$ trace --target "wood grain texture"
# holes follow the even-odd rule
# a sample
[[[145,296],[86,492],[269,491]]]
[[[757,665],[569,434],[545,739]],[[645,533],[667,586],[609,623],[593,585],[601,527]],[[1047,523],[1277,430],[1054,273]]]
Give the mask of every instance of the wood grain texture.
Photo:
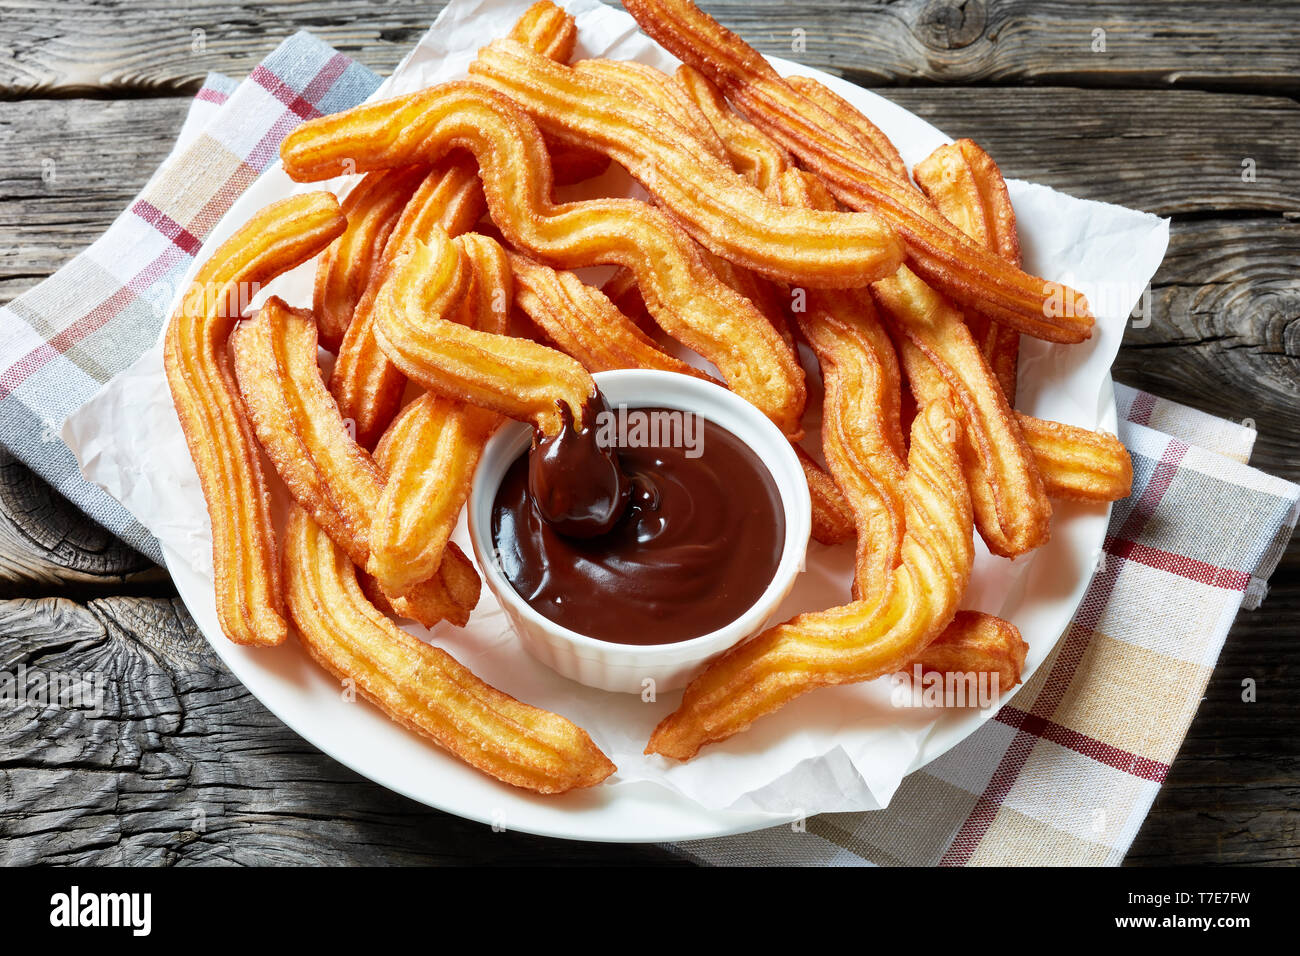
[[[1239,88],[1294,93],[1300,85],[1295,67],[1294,38],[1300,3],[1284,0],[1243,8],[1213,0],[1074,1],[1062,0],[898,0],[792,3],[781,0],[716,0],[701,5],[766,53],[790,57],[870,85],[981,83],[1210,88]],[[194,90],[210,69],[242,77],[284,37],[298,29],[309,30],[371,68],[388,73],[444,5],[436,0],[391,0],[347,4],[322,0],[275,0],[257,5],[227,0],[9,0],[0,23],[0,97],[74,95],[88,91],[137,96]]]
[[[138,594],[172,590],[167,573],[92,521],[16,459],[0,447],[0,599],[46,592],[68,595],[99,594]]]
[[[1173,217],[1170,251],[1153,283],[1150,325],[1129,328],[1114,371],[1116,379],[1227,418],[1253,418],[1259,430],[1253,464],[1300,482],[1300,103],[1296,51],[1300,1],[1238,6],[1219,2],[984,0],[791,3],[729,0],[704,5],[759,47],[870,84],[951,134],[978,139],[1010,175]],[[106,675],[110,707],[99,719],[82,711],[0,703],[0,863],[296,863],[673,862],[658,848],[581,845],[491,831],[395,797],[322,756],[268,714],[217,661],[157,571],[53,495],[20,464],[0,455],[0,671],[18,667]],[[442,5],[431,0],[282,0],[254,5],[225,0],[6,0],[0,19],[0,304],[60,267],[108,226],[170,149],[195,88],[209,69],[242,76],[291,31],[305,28],[382,73],[389,71]],[[1239,616],[1178,760],[1126,860],[1127,864],[1291,863],[1300,858],[1295,797],[1300,766],[1294,630],[1300,607],[1300,546],[1292,542],[1262,609]],[[1244,677],[1258,681],[1258,701],[1240,701]],[[1091,51],[1096,28],[1105,29],[1106,52]],[[1254,182],[1242,177],[1243,160],[1253,160]],[[42,159],[54,160],[54,176],[42,178]]]

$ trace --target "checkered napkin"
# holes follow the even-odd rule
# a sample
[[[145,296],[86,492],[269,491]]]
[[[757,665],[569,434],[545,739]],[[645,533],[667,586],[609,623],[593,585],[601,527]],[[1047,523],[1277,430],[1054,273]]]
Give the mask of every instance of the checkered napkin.
[[[869,813],[829,814],[742,836],[674,845],[672,849],[706,864],[1025,863],[1118,863],[1129,846],[1182,742],[1238,608],[1257,605],[1296,523],[1300,488],[1247,467],[1254,431],[1233,423],[1117,386],[1122,438],[1134,456],[1134,494],[1115,507],[1103,559],[1083,605],[1054,655],[998,714],[965,742],[905,781],[888,809]],[[305,33],[284,42],[242,84],[211,75],[195,99],[175,149],[134,202],[103,237],[54,276],[0,311],[0,434],[8,448],[91,516],[158,561],[158,544],[120,505],[82,479],[73,456],[57,437],[64,418],[155,342],[176,288],[207,234],[238,196],[274,158],[281,138],[302,119],[350,107],[370,94],[380,79]]]

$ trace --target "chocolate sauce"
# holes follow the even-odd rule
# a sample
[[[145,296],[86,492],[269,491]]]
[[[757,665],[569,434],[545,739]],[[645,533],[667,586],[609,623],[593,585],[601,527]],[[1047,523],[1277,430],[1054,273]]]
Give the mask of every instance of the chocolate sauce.
[[[528,478],[529,492],[540,515],[559,533],[570,537],[587,538],[605,534],[614,526],[627,508],[633,487],[620,466],[617,450],[597,442],[599,416],[610,411],[603,395],[598,389],[583,406],[581,428],[575,427],[572,413],[566,404],[559,403],[563,426],[555,437],[537,437],[529,457]]]
[[[583,538],[565,535],[543,517],[529,493],[530,455],[522,454],[508,470],[494,500],[492,530],[499,565],[518,593],[543,616],[578,633],[615,643],[641,645],[674,643],[706,634],[735,620],[757,601],[774,576],[785,541],[785,521],[775,480],[751,449],[728,430],[697,416],[699,444],[640,447],[624,440],[617,455],[632,486],[627,508],[605,533]],[[637,408],[629,413],[688,414],[656,408]]]

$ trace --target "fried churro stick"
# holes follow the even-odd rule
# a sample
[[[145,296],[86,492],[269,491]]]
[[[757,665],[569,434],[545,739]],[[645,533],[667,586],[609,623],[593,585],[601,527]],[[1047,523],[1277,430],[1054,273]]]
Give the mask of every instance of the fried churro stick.
[[[914,271],[959,304],[1047,341],[1078,342],[1090,337],[1093,319],[1085,298],[1074,290],[1027,274],[970,240],[940,214],[925,196],[878,163],[857,144],[854,132],[783,80],[759,53],[687,0],[623,0],[644,31],[685,62],[707,75],[750,119],[825,181],[835,195],[849,208],[874,211],[891,226],[907,248],[908,264]]]
[[[388,588],[399,591],[411,583],[427,578],[440,564],[471,487],[472,479],[484,445],[501,420],[498,415],[485,409],[426,393],[407,406],[389,428],[376,451],[376,459],[389,474],[370,529],[371,554],[368,569]],[[496,243],[471,233],[459,239],[474,276],[474,297],[460,313],[463,323],[480,331],[501,334],[507,329],[512,275],[505,253]]]
[[[270,517],[268,491],[252,426],[241,401],[227,350],[228,337],[239,318],[240,291],[253,288],[312,258],[343,232],[347,225],[336,199],[330,193],[314,192],[286,198],[261,210],[225,242],[198,271],[190,290],[170,319],[164,345],[165,370],[177,412],[211,517],[217,613],[224,633],[235,643],[266,646],[282,643],[287,634],[274,533]]]
[[[287,525],[284,570],[289,608],[304,647],[325,670],[340,680],[352,680],[359,691],[391,719],[427,737],[469,765],[508,784],[542,793],[557,793],[598,784],[617,769],[583,730],[559,715],[526,705],[483,682],[447,653],[402,631],[366,599],[349,558],[301,507],[294,506]]]
[[[831,475],[823,468],[800,445],[793,445],[808,485],[812,509],[812,537],[821,544],[832,545],[846,543],[855,539],[856,533],[854,514],[842,492]]]
[[[508,37],[531,48],[541,55],[561,63],[567,63],[572,57],[576,43],[577,31],[574,17],[547,0],[543,0],[529,7],[512,28]],[[551,157],[556,185],[565,185],[583,181],[603,173],[610,164],[610,158],[597,151],[548,140],[547,144]]]
[[[688,686],[678,709],[658,724],[645,751],[686,761],[707,744],[726,739],[797,697],[819,686],[866,681],[898,670],[929,646],[952,620],[967,583],[973,557],[971,516],[964,478],[953,443],[943,437],[954,430],[954,408],[944,401],[924,406],[913,423],[906,479],[902,482],[907,521],[898,564],[889,578],[883,593],[830,610],[802,614],[737,647],[712,664]]]
[[[815,78],[800,76],[792,76],[787,79],[788,84],[809,102],[814,104],[839,123],[837,132],[847,136],[851,135],[855,144],[863,152],[902,183],[911,186],[906,166],[893,143],[882,131],[854,106]]]
[[[1016,627],[1003,619],[982,612],[958,611],[949,627],[909,664],[920,663],[924,672],[952,673],[956,674],[985,673],[998,675],[998,692],[1008,691],[1019,683],[1028,648]]]
[[[1014,212],[1002,174],[991,158],[968,138],[939,148],[915,167],[914,176],[917,184],[951,222],[972,239],[1016,266],[1022,264]],[[998,379],[1009,404],[1015,405],[1020,333],[975,312],[965,317],[972,334]]]
[[[509,33],[509,38],[528,46],[539,54],[559,62],[566,63],[571,59],[576,45],[577,31],[574,17],[548,0],[542,0],[531,5],[520,18]]]
[[[743,120],[731,110],[718,88],[703,74],[688,65],[681,65],[675,75],[675,79],[708,120],[717,134],[722,139],[733,169],[770,197],[780,177],[790,166],[789,154],[751,124]]]
[[[472,272],[461,250],[446,234],[435,229],[428,244],[418,243],[398,260],[377,299],[375,332],[381,347],[406,375],[437,394],[489,409],[507,417],[532,423],[543,435],[555,436],[564,424],[560,404],[566,405],[574,423],[582,423],[587,401],[596,391],[594,381],[578,362],[562,353],[531,341],[468,328],[448,319],[469,294]]]
[[[898,362],[888,337],[879,323],[869,297],[851,290],[821,290],[810,293],[806,311],[794,313],[800,330],[820,361],[825,389],[822,432],[823,448],[830,474],[840,489],[855,520],[857,551],[853,597],[863,600],[882,595],[898,562],[905,529],[903,439],[899,417],[901,385]]]
[[[1042,475],[1046,491],[1053,498],[1098,502],[1115,501],[1126,497],[1131,493],[1132,469],[1130,456],[1124,446],[1115,436],[1017,413],[1017,420]]]
[[[364,177],[342,201],[342,211],[348,221],[347,230],[318,258],[317,265],[313,309],[317,318],[320,343],[331,352],[339,349],[358,303],[379,264],[385,243],[404,207],[428,171],[425,167],[415,167],[373,172]]]
[[[239,387],[259,441],[289,491],[360,568],[366,566],[369,556],[369,532],[385,481],[383,471],[350,435],[318,371],[316,326],[311,311],[290,308],[273,296],[253,319],[246,320],[232,337],[231,349]],[[445,618],[463,627],[479,597],[480,581],[470,561],[458,548],[449,549],[419,579],[404,581],[402,589],[384,591],[395,612],[430,626]]]
[[[399,408],[407,379],[378,346],[373,333],[375,298],[398,256],[437,227],[455,235],[470,229],[486,210],[474,163],[462,160],[440,163],[426,178],[407,205],[387,241],[382,259],[353,315],[329,383],[343,416],[354,422],[357,441],[363,448],[372,448]]]
[[[938,293],[905,267],[895,276],[872,285],[872,295],[906,342],[899,350],[918,403],[924,404],[950,389],[961,405],[966,444],[964,456],[977,528],[991,552],[1010,558],[1034,549],[1050,538],[1051,507],[1043,483],[1015,416],[961,317]]]
[[[368,569],[385,588],[398,591],[435,573],[451,547],[450,538],[465,502],[483,447],[501,419],[495,413],[426,392],[405,407],[389,428],[376,451],[376,457],[389,474],[370,529],[371,553]]]
[[[820,514],[833,514],[838,504],[850,517],[845,541],[861,527],[854,596],[873,593],[873,584],[897,564],[901,516],[888,506],[897,502],[886,490],[895,486],[903,452],[900,424],[902,391],[896,356],[869,302],[844,293],[822,293],[800,319],[805,338],[818,356],[827,385],[824,407],[824,446],[837,478],[853,491],[863,515],[857,519],[839,488],[825,473],[807,475],[810,488],[821,485]],[[1000,688],[1016,685],[1024,659],[1024,645],[1013,624],[980,612],[960,611],[932,645],[936,653],[918,658],[924,667],[942,670],[951,664],[957,672],[996,671]],[[708,112],[716,126],[727,131],[724,137],[738,169],[753,156],[766,158],[761,165],[774,170],[773,190],[787,204],[831,209],[835,204],[813,176],[790,166],[784,150],[731,111],[710,80],[684,65],[677,78],[713,107]],[[818,522],[819,504],[814,493],[814,527]],[[878,505],[875,509],[861,507],[863,502]],[[746,145],[732,149],[733,141]]]
[[[560,272],[515,253],[510,258],[515,284],[515,303],[563,350],[592,372],[624,368],[645,368],[666,370],[708,379],[706,374],[661,350],[654,341],[618,310],[601,291],[586,285],[571,272]]]
[[[362,170],[408,164],[421,157],[429,161],[455,147],[469,148],[477,157],[492,219],[510,242],[555,267],[571,269],[594,264],[615,264],[633,270],[647,307],[665,331],[718,366],[729,386],[765,413],[788,435],[798,436],[805,395],[802,370],[772,325],[745,299],[724,285],[712,271],[698,246],[660,210],[632,199],[606,199],[553,205],[549,160],[536,125],[503,95],[473,83],[451,83],[393,101],[371,104],[306,123],[287,137],[281,148],[287,172],[299,180],[329,178],[350,158]]]
[[[482,49],[470,69],[471,77],[504,92],[529,111],[544,131],[558,139],[605,151],[660,201],[696,240],[719,256],[772,279],[816,286],[856,286],[891,273],[901,261],[901,249],[889,228],[872,212],[842,213],[783,209],[734,173],[728,165],[696,148],[689,130],[658,109],[622,94],[620,87],[595,76],[546,60],[514,41],[499,40]]]
[[[644,63],[607,59],[581,60],[572,68],[579,73],[602,79],[609,83],[620,87],[624,96],[637,98],[668,115],[690,133],[690,137],[710,156],[720,161],[729,162],[726,147],[708,118],[682,87],[667,74]]]
[[[347,418],[353,419],[359,444],[372,449],[400,406],[406,379],[375,344],[369,312],[388,265],[414,241],[427,239],[429,229],[436,225],[454,236],[472,229],[485,210],[476,167],[471,162],[446,161],[427,177],[406,208],[383,249],[383,255],[356,310],[358,329],[344,341],[330,386]],[[564,62],[572,56],[577,34],[574,18],[550,2],[540,2],[530,7],[516,24],[509,36],[544,56]],[[600,174],[610,162],[602,153],[550,142],[560,182],[575,182]]]

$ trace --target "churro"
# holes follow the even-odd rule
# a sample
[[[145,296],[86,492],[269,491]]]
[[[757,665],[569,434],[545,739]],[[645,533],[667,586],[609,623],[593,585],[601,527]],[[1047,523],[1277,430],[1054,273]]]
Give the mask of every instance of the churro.
[[[359,585],[352,562],[301,506],[292,508],[286,533],[284,573],[289,609],[305,649],[327,671],[339,679],[353,681],[357,690],[395,721],[427,737],[469,765],[504,782],[541,793],[557,793],[598,784],[617,769],[583,730],[559,715],[526,705],[483,682],[447,653],[400,630],[366,598]]]
[[[622,166],[665,206],[692,237],[719,256],[776,280],[819,286],[852,287],[893,272],[901,262],[901,248],[889,228],[872,212],[843,213],[784,209],[740,177],[725,163],[697,147],[689,129],[640,98],[629,100],[615,83],[548,60],[512,40],[499,40],[482,49],[470,69],[471,77],[507,94],[529,112],[545,132],[560,140],[603,150]]]
[[[704,745],[726,739],[804,693],[821,686],[866,681],[896,671],[928,647],[951,622],[968,581],[973,554],[971,513],[963,474],[953,442],[943,436],[955,432],[953,405],[939,400],[922,408],[912,427],[907,474],[902,486],[907,526],[900,550],[900,562],[889,576],[882,593],[837,608],[800,615],[736,647],[707,668],[686,690],[679,708],[657,725],[645,751],[688,760]]]
[[[1017,628],[1003,619],[981,612],[963,610],[957,612],[951,624],[908,665],[920,664],[923,672],[962,674],[997,674],[999,694],[1007,691],[1019,684],[1028,649]]]
[[[469,230],[484,212],[485,206],[475,165],[465,160],[447,160],[432,169],[405,208],[387,241],[381,261],[353,314],[329,383],[343,416],[352,422],[358,444],[372,449],[399,408],[407,379],[391,362],[374,339],[374,315],[375,299],[395,259],[416,241],[426,238],[435,226],[454,235]]]
[[[228,337],[238,320],[243,293],[312,258],[343,232],[347,224],[333,195],[319,191],[290,197],[260,210],[214,253],[197,272],[190,290],[170,319],[164,345],[165,369],[170,389],[211,517],[216,603],[222,630],[235,644],[278,645],[287,635],[268,489],[251,423],[241,400],[227,350]]]
[[[407,376],[440,395],[473,404],[517,420],[531,422],[543,436],[558,436],[564,420],[560,406],[566,407],[574,423],[582,423],[586,403],[596,390],[593,380],[578,362],[562,353],[530,341],[466,327],[448,318],[470,293],[472,272],[462,251],[444,232],[434,229],[427,244],[418,242],[397,260],[376,301],[376,338],[386,354]]]
[[[910,384],[920,405],[950,391],[961,405],[961,419],[966,438],[964,455],[977,528],[992,553],[1013,558],[1043,544],[1050,535],[1051,506],[1035,463],[1022,434],[1017,419],[958,311],[906,267],[896,275],[872,285],[872,294],[902,339],[899,350]]]
[[[361,569],[369,560],[369,536],[386,478],[380,468],[350,435],[318,371],[316,326],[311,311],[290,308],[273,296],[253,319],[246,320],[232,338],[231,348],[239,387],[259,441],[294,500],[303,506]],[[396,611],[429,627],[445,618],[463,626],[477,601],[479,588],[477,574],[461,550],[453,548],[439,555],[441,563],[458,566],[441,572],[436,562],[421,579],[404,581],[402,589],[384,591]]]
[[[318,323],[320,345],[331,351],[338,351],[357,305],[380,262],[385,243],[404,207],[428,171],[425,167],[414,167],[373,172],[363,177],[342,201],[342,212],[349,222],[346,231],[319,256],[317,262],[313,308]]]
[[[369,570],[388,588],[398,591],[429,576],[440,564],[466,499],[483,446],[501,420],[494,412],[426,392],[407,406],[393,422],[376,449],[376,459],[388,475],[371,524]],[[460,312],[463,323],[481,331],[500,334],[507,329],[512,273],[504,251],[494,242],[469,233],[460,242],[474,274],[474,299]]]
[[[536,125],[504,95],[472,83],[450,83],[395,100],[372,104],[304,123],[284,140],[281,151],[288,174],[301,181],[335,176],[349,159],[362,171],[434,159],[458,145],[475,153],[493,221],[511,243],[553,266],[568,269],[604,263],[627,267],[636,275],[641,294],[658,324],[674,338],[714,362],[731,388],[758,407],[789,435],[797,436],[805,397],[802,370],[778,333],[753,305],[721,282],[690,238],[660,210],[635,200],[605,199],[553,205],[549,159]]]
[[[1094,319],[1084,297],[1074,289],[1027,274],[969,239],[940,214],[930,201],[864,152],[852,131],[780,77],[763,56],[687,0],[623,0],[644,31],[684,62],[706,74],[749,118],[820,177],[848,208],[875,211],[906,245],[909,267],[953,300],[1030,335],[1056,342],[1080,342],[1090,336]]]
[[[914,168],[913,175],[917,184],[931,199],[945,217],[973,240],[1016,266],[1022,264],[1014,211],[1005,182],[993,159],[968,138],[939,148]],[[1008,402],[1014,406],[1016,397],[1019,348],[1019,332],[993,321],[978,313],[968,313],[966,320],[978,345],[998,379]]]
[[[706,374],[661,350],[650,337],[619,311],[600,290],[588,286],[572,273],[557,271],[516,253],[511,257],[515,286],[515,303],[564,351],[592,372],[623,368],[651,368],[708,378]]]

